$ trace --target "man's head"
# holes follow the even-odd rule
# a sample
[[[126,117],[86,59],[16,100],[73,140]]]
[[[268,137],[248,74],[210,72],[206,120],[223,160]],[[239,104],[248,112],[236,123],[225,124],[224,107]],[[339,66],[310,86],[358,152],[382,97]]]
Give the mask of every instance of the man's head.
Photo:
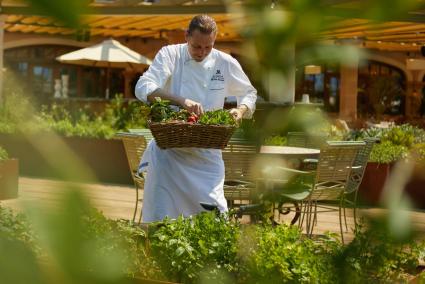
[[[193,18],[190,23],[185,35],[186,40],[188,44],[188,49],[191,56],[194,60],[200,62],[208,56],[212,49],[216,38],[217,32],[217,26],[213,18],[209,16],[205,15],[198,15]]]

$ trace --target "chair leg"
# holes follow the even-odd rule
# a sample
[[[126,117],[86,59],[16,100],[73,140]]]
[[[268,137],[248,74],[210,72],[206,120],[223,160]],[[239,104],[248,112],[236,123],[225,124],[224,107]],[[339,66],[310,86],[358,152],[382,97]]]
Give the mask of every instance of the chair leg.
[[[311,237],[311,235],[314,219],[312,211],[313,209],[313,205],[311,201],[308,201],[307,205],[305,206],[307,207],[306,210],[307,211],[306,214],[306,232],[308,237]]]
[[[141,224],[142,214],[142,209],[140,209],[140,211],[138,223],[140,225]]]
[[[316,209],[315,204],[316,203],[312,202],[310,204],[310,222],[309,231],[310,229],[309,235],[311,239],[312,235],[314,228],[316,220]]]
[[[309,225],[309,233],[308,233],[310,238],[311,238],[313,233],[314,227],[316,224],[317,226],[317,202],[315,201],[313,202],[309,202],[309,216],[310,214],[309,220],[310,218]]]
[[[342,223],[342,212],[343,198],[341,198],[340,201],[339,211],[339,215],[340,231],[342,244],[344,244],[343,228]],[[344,211],[345,213],[345,210]]]
[[[135,207],[132,220],[133,224],[135,221],[138,207],[139,197],[139,188],[136,182],[136,198]]]
[[[298,222],[298,225],[299,229],[302,229],[304,221],[305,215],[306,215],[304,203],[302,202],[300,205],[300,214],[301,214],[300,218]]]
[[[343,211],[344,219],[346,230],[347,233],[348,231],[348,227],[346,215],[345,199],[345,196],[342,197],[343,201],[342,203],[343,205]]]
[[[357,226],[358,228],[357,221],[357,203],[358,189],[357,191],[356,189],[354,198],[353,203],[353,209],[354,225],[355,231],[357,231]]]

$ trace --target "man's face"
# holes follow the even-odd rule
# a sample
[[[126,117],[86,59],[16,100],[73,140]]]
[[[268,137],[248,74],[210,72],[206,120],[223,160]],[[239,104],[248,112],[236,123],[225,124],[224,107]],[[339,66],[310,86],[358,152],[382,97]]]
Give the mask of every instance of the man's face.
[[[186,40],[188,44],[188,51],[191,56],[195,61],[200,62],[204,60],[208,56],[212,49],[216,38],[216,33],[206,34],[203,33],[198,30],[194,30],[190,36],[186,31]]]

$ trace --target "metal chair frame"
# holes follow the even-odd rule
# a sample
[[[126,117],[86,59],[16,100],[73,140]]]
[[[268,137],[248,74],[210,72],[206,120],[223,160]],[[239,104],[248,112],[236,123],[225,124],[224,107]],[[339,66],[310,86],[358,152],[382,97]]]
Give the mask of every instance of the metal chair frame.
[[[365,142],[351,141],[328,141],[321,149],[316,171],[302,171],[284,168],[280,167],[275,170],[288,174],[288,173],[294,177],[303,176],[310,178],[312,181],[311,185],[307,185],[299,192],[293,192],[274,190],[274,194],[278,194],[282,201],[295,201],[300,203],[300,208],[301,218],[298,226],[302,227],[305,219],[305,226],[307,235],[311,238],[314,227],[317,223],[317,213],[339,210],[339,216],[340,230],[342,242],[344,242],[342,225],[342,221],[344,194],[351,177],[353,168],[354,161],[361,148],[365,146]],[[287,178],[282,180],[269,178],[267,183],[280,183],[283,189],[287,189],[291,186],[298,186],[293,183]],[[334,202],[338,203],[338,210],[329,206],[329,202]]]
[[[136,193],[135,204],[132,221],[135,223],[138,209],[138,205],[141,200],[143,200],[139,198],[140,195],[139,190],[143,189],[145,180],[144,176],[139,174],[138,171],[140,160],[146,148],[148,142],[153,138],[151,133],[150,133],[149,129],[139,129],[142,130],[135,133],[120,132],[115,135],[122,140],[123,144],[126,154],[129,167],[134,184],[136,189]],[[140,212],[138,223],[142,222],[141,221],[142,213]]]
[[[368,138],[364,140],[366,145],[360,149],[353,163],[353,167],[352,172],[343,197],[344,199],[344,219],[346,230],[348,230],[348,228],[345,209],[346,209],[345,203],[351,204],[353,207],[353,214],[355,229],[357,229],[357,206],[358,190],[363,178],[364,174],[369,158],[370,154],[375,143],[378,142],[378,139],[372,138]],[[349,200],[347,196],[354,194],[353,200]]]
[[[254,197],[254,193],[256,189],[256,183],[254,179],[253,167],[253,163],[258,152],[257,146],[242,138],[234,136],[229,142],[227,147],[222,151],[222,155],[225,167],[224,194],[230,208],[236,206],[235,201],[246,202],[250,203]]]

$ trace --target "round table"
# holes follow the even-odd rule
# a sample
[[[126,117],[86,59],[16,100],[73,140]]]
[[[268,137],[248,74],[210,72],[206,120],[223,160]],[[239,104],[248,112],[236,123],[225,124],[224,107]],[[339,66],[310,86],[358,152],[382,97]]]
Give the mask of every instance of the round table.
[[[311,158],[317,159],[320,154],[320,149],[305,148],[301,147],[283,146],[273,146],[263,145],[260,149],[260,154],[266,159],[266,163],[273,164],[278,164],[278,160],[282,161],[286,165],[291,164],[295,168],[300,168],[301,160]],[[289,203],[292,203],[295,208],[295,215],[291,221],[291,225],[297,222],[301,214],[301,209],[297,201],[293,201]],[[278,205],[278,209],[280,214],[289,214],[291,210],[285,210],[284,203]]]
[[[320,150],[318,149],[306,148],[299,147],[285,146],[269,146],[263,145],[260,149],[260,153],[263,154],[277,155],[286,156],[289,158],[316,158],[320,155]]]

